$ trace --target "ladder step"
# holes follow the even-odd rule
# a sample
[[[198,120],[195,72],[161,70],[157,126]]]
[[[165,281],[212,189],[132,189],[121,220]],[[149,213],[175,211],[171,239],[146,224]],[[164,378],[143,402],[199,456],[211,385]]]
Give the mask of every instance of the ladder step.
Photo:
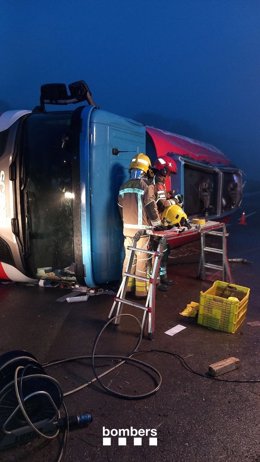
[[[223,249],[216,248],[210,247],[204,247],[204,251],[205,251],[213,253],[221,254],[225,253],[223,251]]]
[[[159,252],[155,251],[149,250],[147,250],[140,248],[136,247],[128,246],[128,250],[134,251],[136,252],[143,253],[147,254],[154,255]]]
[[[137,276],[137,275],[126,272],[125,273],[124,271],[123,276],[127,276],[137,280],[148,282],[150,281],[150,278],[149,277]]]
[[[119,297],[115,297],[115,301],[118,302],[120,302],[134,307],[142,309],[146,311],[149,307],[143,305],[135,302],[132,300],[124,299]]]
[[[228,233],[225,233],[222,231],[223,232],[219,231],[205,231],[203,234],[219,236],[223,237],[227,237],[228,235]]]
[[[224,270],[223,266],[217,265],[210,263],[205,263],[204,266],[206,268],[219,270],[223,271]]]

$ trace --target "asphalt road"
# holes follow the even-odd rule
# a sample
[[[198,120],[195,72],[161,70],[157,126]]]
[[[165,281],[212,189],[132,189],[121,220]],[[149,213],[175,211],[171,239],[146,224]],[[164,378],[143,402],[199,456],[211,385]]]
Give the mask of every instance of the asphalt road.
[[[113,300],[113,295],[91,296],[87,302],[71,303],[56,301],[61,297],[68,294],[68,289],[18,285],[0,285],[0,353],[23,349],[33,354],[51,377],[57,379],[64,394],[64,400],[70,416],[90,412],[93,416],[93,421],[88,427],[70,432],[64,457],[65,462],[93,461],[126,462],[133,460],[137,462],[217,462],[260,462],[260,361],[260,327],[256,322],[260,322],[260,288],[259,284],[260,268],[260,224],[259,205],[260,193],[245,198],[246,225],[240,225],[236,216],[228,229],[228,258],[241,258],[241,262],[230,263],[234,283],[251,289],[246,319],[237,333],[231,334],[211,329],[197,324],[195,319],[180,317],[179,312],[191,301],[199,301],[200,292],[209,288],[213,283],[197,279],[199,252],[198,242],[188,246],[173,254],[169,264],[170,277],[176,281],[167,293],[158,292],[156,300],[156,331],[153,341],[144,338],[139,346],[139,353],[135,357],[160,371],[163,383],[155,393],[151,394],[157,387],[157,378],[147,366],[141,368],[132,363],[121,366],[102,379],[107,386],[124,395],[148,395],[141,399],[119,398],[108,393],[96,382],[77,392],[77,387],[94,379],[90,359],[76,360],[49,367],[45,364],[54,360],[82,356],[91,356],[95,339],[105,325]],[[118,328],[110,326],[102,333],[95,353],[107,355],[128,355],[134,348],[139,338],[139,324],[133,317],[123,317]],[[26,444],[0,452],[1,462],[22,461],[28,462],[55,461],[59,448],[59,437],[50,441],[42,438],[30,439]],[[240,368],[220,376],[221,381],[211,379],[206,376],[208,365],[229,357],[237,357],[240,361]],[[96,369],[99,373],[118,362],[107,359],[96,361]],[[173,336],[166,335],[166,331],[179,324],[186,328]],[[111,446],[104,445],[110,440],[104,439],[111,437]],[[119,441],[118,436],[127,438]],[[138,310],[131,310],[135,316]],[[3,410],[0,406],[0,419]]]

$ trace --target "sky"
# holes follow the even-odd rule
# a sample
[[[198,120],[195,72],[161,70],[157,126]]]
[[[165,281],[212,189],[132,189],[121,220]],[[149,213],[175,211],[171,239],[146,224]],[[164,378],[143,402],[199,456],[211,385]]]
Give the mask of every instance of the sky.
[[[260,0],[49,0],[0,0],[1,71],[0,76],[0,112],[10,109],[31,109],[39,103],[40,86],[45,83],[60,82],[68,83],[78,80],[85,80],[91,89],[94,99],[101,108],[142,122],[147,124],[216,145],[239,167],[244,171],[247,179],[259,179],[260,165]]]

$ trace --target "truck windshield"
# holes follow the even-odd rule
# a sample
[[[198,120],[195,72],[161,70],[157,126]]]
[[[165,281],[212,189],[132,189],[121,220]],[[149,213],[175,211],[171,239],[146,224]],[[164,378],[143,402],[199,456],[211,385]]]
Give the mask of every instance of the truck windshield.
[[[65,112],[45,114],[32,114],[25,122],[23,132],[23,143],[21,172],[24,177],[22,181],[25,213],[24,232],[26,239],[26,258],[29,271],[35,274],[41,268],[48,268],[47,272],[66,268],[74,262],[74,227],[76,194],[74,185],[76,172],[78,171],[78,154],[68,142],[70,133],[71,119],[71,113]]]

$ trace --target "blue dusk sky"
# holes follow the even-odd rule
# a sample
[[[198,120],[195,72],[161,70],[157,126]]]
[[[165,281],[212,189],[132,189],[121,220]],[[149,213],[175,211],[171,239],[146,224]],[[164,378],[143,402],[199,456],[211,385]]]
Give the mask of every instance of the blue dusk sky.
[[[10,109],[30,109],[38,104],[40,87],[42,83],[57,82],[69,83],[81,79],[87,82],[98,105],[104,109],[138,120],[146,124],[198,139],[215,145],[245,171],[247,179],[259,179],[260,171],[260,0],[51,0],[0,0],[1,71],[0,76],[0,112]]]

